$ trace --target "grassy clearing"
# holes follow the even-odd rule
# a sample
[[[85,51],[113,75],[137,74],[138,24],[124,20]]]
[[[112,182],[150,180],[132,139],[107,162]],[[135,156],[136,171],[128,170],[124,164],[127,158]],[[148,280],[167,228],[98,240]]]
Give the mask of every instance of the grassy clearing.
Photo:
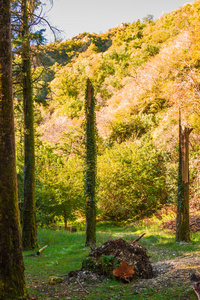
[[[51,276],[59,276],[67,273],[72,270],[76,270],[81,268],[82,259],[86,257],[91,249],[85,248],[85,232],[70,233],[62,230],[38,229],[38,242],[40,246],[48,245],[40,257],[27,257],[27,255],[34,252],[24,252],[24,258],[26,269],[26,277],[28,289],[32,298],[42,300],[49,299],[95,299],[99,300],[112,299],[169,299],[196,299],[196,296],[190,286],[180,279],[180,284],[176,281],[172,286],[166,288],[162,282],[159,288],[154,289],[151,285],[145,288],[139,293],[135,291],[132,284],[123,284],[114,280],[109,280],[104,283],[92,286],[88,286],[88,293],[82,291],[81,295],[74,286],[69,286],[58,285],[49,287],[47,279]],[[121,237],[127,241],[132,241],[141,234],[146,232],[146,236],[139,241],[147,249],[152,261],[160,261],[185,256],[199,255],[199,251],[200,233],[192,233],[192,241],[189,243],[174,243],[174,234],[164,231],[159,228],[159,220],[154,219],[149,223],[144,221],[136,225],[118,225],[110,223],[100,223],[97,227],[97,243],[100,245],[109,239],[113,239]]]

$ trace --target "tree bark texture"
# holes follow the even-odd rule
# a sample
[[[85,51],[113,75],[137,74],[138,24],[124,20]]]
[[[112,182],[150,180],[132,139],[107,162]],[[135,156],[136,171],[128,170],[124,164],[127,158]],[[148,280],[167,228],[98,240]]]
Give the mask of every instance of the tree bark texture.
[[[65,230],[67,230],[67,220],[68,222],[66,210],[64,210],[63,215],[65,227]]]
[[[96,129],[95,106],[94,91],[91,83],[89,78],[87,82],[86,97],[85,109],[86,119],[86,172],[85,183],[86,191],[85,189],[86,199],[86,246],[91,246],[91,247],[95,246],[96,242],[96,206],[95,199],[96,165],[96,136],[97,132]]]
[[[22,252],[22,248],[20,231],[19,214],[17,194],[16,164],[15,153],[14,120],[13,104],[12,85],[12,73],[10,23],[10,1],[6,0],[0,0],[0,300],[23,299],[27,299],[27,294],[25,285],[24,268]]]
[[[183,241],[187,242],[190,241],[190,236],[189,213],[189,135],[192,130],[192,129],[184,127],[181,126],[181,122],[180,120],[179,127],[179,169],[178,192],[178,201],[177,210],[176,237],[176,241]]]
[[[34,138],[34,129],[33,106],[33,96],[32,92],[31,71],[30,45],[29,36],[29,28],[28,17],[27,0],[22,0],[21,4],[22,14],[22,37],[25,39],[22,43],[22,54],[21,52],[22,60],[23,84],[23,94],[24,116],[24,179],[24,195],[23,218],[22,241],[24,250],[28,250],[37,247],[37,239],[36,216],[35,186],[35,161]]]

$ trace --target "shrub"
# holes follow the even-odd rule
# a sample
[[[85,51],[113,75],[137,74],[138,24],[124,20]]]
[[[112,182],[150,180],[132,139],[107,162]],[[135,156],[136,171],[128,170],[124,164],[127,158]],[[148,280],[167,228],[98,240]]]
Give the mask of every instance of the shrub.
[[[104,219],[117,220],[123,220],[137,216],[144,216],[149,215],[158,209],[161,205],[165,203],[167,198],[167,193],[165,185],[165,176],[164,161],[162,153],[156,149],[150,139],[144,139],[139,143],[124,143],[119,145],[115,145],[112,149],[108,150],[99,158],[98,167],[98,172],[99,184],[97,192],[98,205],[101,215]]]
[[[140,115],[133,115],[128,117],[124,119],[117,119],[112,125],[111,133],[110,136],[111,140],[120,142],[120,143],[132,137],[134,138],[136,137],[140,137],[145,133],[146,133],[152,129],[158,122],[158,118],[154,117],[156,116],[152,114],[146,115],[148,114],[142,114]]]

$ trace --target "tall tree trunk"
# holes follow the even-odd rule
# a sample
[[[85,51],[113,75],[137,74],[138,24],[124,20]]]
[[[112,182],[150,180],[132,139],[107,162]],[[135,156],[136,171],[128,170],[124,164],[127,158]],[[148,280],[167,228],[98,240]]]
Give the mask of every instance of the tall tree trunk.
[[[63,213],[65,227],[65,230],[67,230],[67,214],[65,209]]]
[[[12,71],[10,33],[10,1],[6,0],[0,0],[0,169],[0,251],[0,299],[8,300],[13,299],[27,299],[27,294],[25,284],[24,269],[20,231],[17,191],[16,166],[15,153],[14,122],[12,91]]]
[[[85,184],[86,188],[85,192],[86,196],[86,246],[94,247],[96,243],[96,213],[95,192],[96,170],[96,136],[97,132],[96,125],[95,110],[95,106],[94,91],[91,83],[89,78],[87,82],[86,97],[85,107],[86,121],[86,173]]]
[[[180,114],[179,119],[179,169],[178,192],[178,201],[177,210],[176,237],[176,241],[186,241],[186,242],[190,241],[190,237],[189,214],[189,135],[192,130],[192,129],[184,127],[182,127],[181,122],[181,113],[178,114]]]
[[[31,66],[30,51],[29,30],[27,0],[21,0],[22,20],[22,35],[23,39],[22,46],[22,51],[21,55],[22,59],[23,85],[23,94],[24,116],[24,156],[25,154],[24,163],[24,196],[23,219],[22,239],[23,247],[26,250],[31,249],[37,247],[37,239],[36,216],[35,187],[35,162],[34,139],[34,130],[33,107],[32,82],[31,81]]]

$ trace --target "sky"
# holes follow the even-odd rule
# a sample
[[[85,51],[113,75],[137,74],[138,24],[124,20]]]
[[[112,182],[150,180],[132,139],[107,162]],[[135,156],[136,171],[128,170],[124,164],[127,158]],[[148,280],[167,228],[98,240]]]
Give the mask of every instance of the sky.
[[[111,28],[115,27],[122,23],[131,23],[136,21],[140,18],[141,22],[143,18],[149,14],[153,15],[155,19],[160,18],[163,13],[169,13],[188,3],[192,3],[194,1],[178,0],[53,0],[54,3],[52,9],[48,4],[49,0],[42,0],[46,5],[44,10],[47,12],[45,14],[50,24],[58,28],[61,32],[59,37],[64,41],[84,32],[95,33],[107,32]],[[53,42],[53,36],[46,30],[48,42]]]

